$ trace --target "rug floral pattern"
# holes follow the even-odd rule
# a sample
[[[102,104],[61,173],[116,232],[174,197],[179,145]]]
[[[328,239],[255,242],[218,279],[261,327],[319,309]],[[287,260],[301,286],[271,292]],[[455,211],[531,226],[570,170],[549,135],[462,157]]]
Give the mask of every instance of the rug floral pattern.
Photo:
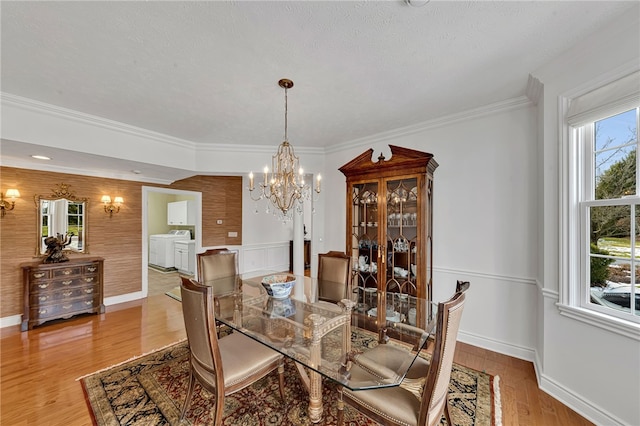
[[[95,424],[102,426],[121,425],[178,425],[180,413],[188,385],[189,372],[188,359],[189,353],[187,343],[181,342],[171,346],[81,379],[83,387]],[[224,425],[268,426],[285,425],[311,425],[306,412],[308,402],[305,390],[292,361],[287,361],[285,371],[285,402],[280,399],[277,374],[271,374],[252,385],[225,398]],[[455,425],[492,425],[492,377],[487,374],[454,365],[449,391],[449,399],[452,405],[452,415]],[[212,395],[197,385],[183,425],[211,425]],[[319,425],[336,425],[337,416],[337,392],[334,384],[327,380],[323,380],[323,418]],[[345,426],[373,425],[377,424],[347,405],[345,412]]]

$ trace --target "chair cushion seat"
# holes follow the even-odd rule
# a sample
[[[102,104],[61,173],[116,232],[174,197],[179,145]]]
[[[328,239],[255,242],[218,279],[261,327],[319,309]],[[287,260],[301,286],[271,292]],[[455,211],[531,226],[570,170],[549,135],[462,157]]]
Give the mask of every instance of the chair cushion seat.
[[[416,398],[408,390],[398,387],[361,391],[351,391],[345,388],[343,391],[345,398],[351,399],[358,405],[366,408],[380,416],[391,420],[400,425],[417,425],[417,415],[420,409],[420,401]],[[353,379],[359,374],[359,367],[354,366],[351,371]],[[376,407],[385,407],[384,412]]]
[[[385,370],[388,369],[395,371],[399,371],[404,363],[409,362],[413,355],[409,355],[404,349],[399,348],[392,344],[381,344],[362,355],[372,362],[386,366]],[[426,376],[429,366],[429,361],[419,356],[412,363],[405,377],[415,379]],[[382,377],[388,376],[383,373]]]
[[[238,332],[234,332],[218,340],[222,361],[224,377],[224,384],[227,389],[240,382],[259,371],[262,370],[282,357],[279,353],[265,346]],[[196,375],[207,378],[210,383],[214,383],[215,379],[211,374],[195,366],[195,370]]]
[[[345,396],[383,417],[390,419],[399,424],[408,425],[417,425],[417,414],[420,408],[420,400],[408,390],[401,387],[393,387],[380,389],[363,391],[351,391],[345,388],[344,392]],[[389,376],[384,372],[390,372],[398,369],[407,358],[407,353],[392,344],[378,346],[366,353],[367,367],[371,367],[378,363],[386,367],[380,369],[380,377]],[[411,378],[425,377],[429,367],[428,361],[418,356],[405,376]],[[354,364],[350,370],[352,380],[365,379],[371,377],[370,372]],[[374,407],[386,407],[384,413]]]

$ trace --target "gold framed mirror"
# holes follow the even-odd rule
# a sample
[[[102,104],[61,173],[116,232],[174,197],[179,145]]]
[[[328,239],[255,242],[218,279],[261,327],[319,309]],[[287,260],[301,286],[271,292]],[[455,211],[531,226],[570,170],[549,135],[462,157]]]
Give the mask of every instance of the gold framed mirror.
[[[37,212],[36,256],[41,256],[47,254],[47,246],[44,241],[49,237],[56,237],[65,243],[63,251],[82,253],[89,253],[88,247],[88,205],[89,199],[77,197],[67,184],[59,183],[50,195],[38,195],[34,196]]]

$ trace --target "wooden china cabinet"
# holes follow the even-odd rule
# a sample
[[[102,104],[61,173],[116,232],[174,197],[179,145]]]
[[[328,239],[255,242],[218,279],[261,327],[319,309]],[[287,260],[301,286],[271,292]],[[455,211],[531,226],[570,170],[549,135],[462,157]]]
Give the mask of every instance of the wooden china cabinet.
[[[432,299],[432,238],[433,174],[438,165],[432,154],[390,145],[392,156],[387,161],[381,153],[376,163],[372,161],[373,149],[366,151],[339,169],[346,177],[347,191],[347,229],[346,247],[352,258],[353,269],[352,285],[357,297],[356,313],[374,320],[378,324],[385,324],[389,321],[424,326],[432,314],[416,303],[416,298]]]

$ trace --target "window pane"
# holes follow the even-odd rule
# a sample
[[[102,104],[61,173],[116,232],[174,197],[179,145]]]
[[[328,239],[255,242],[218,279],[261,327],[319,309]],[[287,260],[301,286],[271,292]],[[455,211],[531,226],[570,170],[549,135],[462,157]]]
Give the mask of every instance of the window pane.
[[[622,261],[615,261],[609,267],[610,273],[609,278],[605,287],[591,287],[591,302],[610,308],[628,313],[631,311],[630,306],[630,297],[631,267],[630,262]]]
[[[640,255],[640,247],[635,247],[640,237],[640,209],[636,205],[634,217],[635,224],[634,247],[632,247],[631,230],[631,205],[622,206],[599,206],[590,208],[591,220],[590,269],[590,302],[626,313],[631,313],[633,308],[635,314],[640,314],[640,309],[636,308],[640,300],[640,290],[632,288],[632,284],[637,284],[640,274],[640,266],[638,262]],[[632,270],[635,270],[635,277],[632,277]],[[632,256],[632,248],[635,252]],[[637,298],[635,293],[639,293]],[[635,303],[630,302],[635,299]]]
[[[637,108],[599,121],[595,123],[595,152],[594,156],[595,178],[595,199],[609,199],[618,198],[625,195],[636,195],[636,163],[637,129]]]
[[[591,253],[601,254],[630,258],[631,256],[631,225],[630,221],[631,217],[631,209],[629,205],[623,205],[621,206],[594,206],[590,207],[590,225]],[[607,252],[605,253],[599,253],[598,250]]]

